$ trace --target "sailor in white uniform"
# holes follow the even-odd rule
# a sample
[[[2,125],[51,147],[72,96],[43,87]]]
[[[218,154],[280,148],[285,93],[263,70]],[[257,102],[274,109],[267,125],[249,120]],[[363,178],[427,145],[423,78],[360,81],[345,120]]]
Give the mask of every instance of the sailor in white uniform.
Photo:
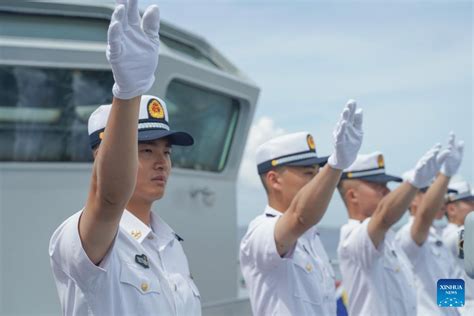
[[[442,241],[442,237],[432,225],[435,219],[442,219],[444,215],[444,200],[450,178],[457,172],[462,160],[463,142],[456,143],[454,134],[451,134],[448,149],[440,154],[446,156],[440,172],[432,184],[418,191],[410,206],[411,215],[408,222],[397,232],[396,240],[404,251],[412,264],[416,280],[417,293],[418,315],[459,315],[459,310],[455,307],[439,307],[437,300],[437,282],[441,279],[457,279],[461,277],[461,271],[456,265],[446,246]],[[409,179],[413,177],[413,171],[409,171],[403,176]]]
[[[405,211],[419,188],[424,187],[434,176],[439,171],[440,163],[438,158],[439,148],[435,146],[425,154],[419,161],[415,169],[414,177],[408,181],[403,182],[397,189],[391,192],[386,185],[390,181],[402,182],[400,178],[385,174],[384,156],[379,152],[365,155],[359,155],[353,165],[346,169],[338,186],[339,191],[348,211],[349,222],[341,228],[340,240],[338,248],[338,253],[344,288],[348,291],[349,315],[377,315],[381,316],[404,315],[416,315],[416,294],[413,275],[410,262],[395,240],[395,233],[391,230],[391,226],[398,221]]]
[[[464,265],[464,253],[459,251],[460,234],[464,227],[465,220],[468,215],[474,211],[474,191],[467,181],[460,181],[458,182],[450,183],[448,188],[452,190],[452,192],[448,192],[446,199],[446,215],[448,219],[448,223],[443,232],[443,241],[455,259],[456,264],[462,272],[462,278],[465,282],[465,306],[461,311],[462,315],[467,315],[474,310],[474,279],[471,279],[466,273]]]
[[[108,33],[107,57],[111,65],[115,81],[112,91],[114,96],[112,104],[100,106],[90,117],[88,127],[94,162],[89,194],[84,208],[64,221],[53,234],[49,248],[52,269],[60,300],[63,315],[201,315],[201,307],[199,293],[191,277],[186,257],[180,243],[182,239],[157,215],[150,212],[153,202],[162,198],[171,170],[171,145],[188,146],[194,144],[190,134],[171,130],[165,102],[156,97],[143,95],[152,86],[158,61],[159,35],[159,11],[157,6],[148,7],[141,20],[138,9],[137,0],[122,0],[114,11]]]
[[[252,308],[254,315],[336,315],[335,283],[334,274],[326,253],[319,238],[319,232],[315,226],[323,216],[343,170],[353,162],[362,143],[362,112],[356,109],[356,102],[350,101],[346,107],[334,131],[334,153],[328,158],[319,158],[316,153],[316,147],[312,136],[306,132],[290,134],[275,138],[261,145],[257,151],[257,167],[268,197],[268,203],[263,214],[252,220],[240,246],[240,261],[242,272],[249,289]],[[323,168],[318,168],[327,161]]]

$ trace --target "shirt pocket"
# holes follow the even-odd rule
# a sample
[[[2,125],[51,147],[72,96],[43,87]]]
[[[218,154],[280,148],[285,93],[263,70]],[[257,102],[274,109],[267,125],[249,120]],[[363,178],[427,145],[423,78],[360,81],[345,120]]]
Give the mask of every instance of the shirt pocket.
[[[180,273],[173,273],[169,275],[169,279],[175,298],[179,304],[177,304],[177,315],[201,315],[201,309],[200,294],[196,286],[193,281],[188,275],[184,275]]]
[[[190,277],[188,280],[188,281],[192,291],[195,297],[200,300],[200,293],[197,287],[194,282]]]
[[[322,272],[319,266],[315,265],[314,261],[308,256],[304,256],[296,252],[292,260],[292,264],[294,280],[288,280],[294,284],[294,296],[303,301],[311,304],[320,305],[322,300],[321,287],[324,287]]]
[[[151,293],[160,294],[161,292],[161,287],[158,278],[152,274],[154,273],[150,269],[146,269],[138,267],[125,263],[121,264],[120,278],[120,282],[125,285],[133,287],[138,292],[143,295],[150,295]]]

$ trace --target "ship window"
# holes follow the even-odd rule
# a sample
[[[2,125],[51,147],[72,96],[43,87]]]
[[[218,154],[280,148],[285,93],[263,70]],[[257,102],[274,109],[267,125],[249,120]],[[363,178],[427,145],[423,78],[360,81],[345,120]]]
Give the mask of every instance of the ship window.
[[[177,146],[173,148],[172,160],[175,167],[216,172],[222,171],[225,166],[230,149],[233,136],[237,125],[240,103],[238,99],[190,84],[182,81],[174,80],[169,84],[166,94],[166,98],[172,129],[186,131],[194,137],[195,145],[188,147]]]
[[[164,35],[160,35],[160,39],[167,47],[171,49],[176,53],[183,56],[203,64],[207,66],[210,66],[215,68],[219,68],[211,59],[200,51],[200,50],[193,46],[174,39],[170,37]]]
[[[91,113],[101,104],[109,104],[112,100],[111,88],[114,81],[111,71],[98,71],[17,66],[0,66],[0,142],[0,161],[33,162],[87,162],[92,161],[87,129],[87,120]],[[172,157],[174,167],[215,172],[223,171],[226,163],[237,124],[240,106],[238,99],[184,82],[174,80],[168,86],[166,97],[172,129],[187,131],[195,138],[195,145],[190,147],[175,146]]]
[[[0,123],[0,161],[16,161],[20,162],[31,161],[41,162],[54,161],[65,161],[84,162],[92,160],[87,131],[87,120],[90,114],[98,105],[110,103],[112,98],[111,88],[114,82],[111,71],[96,71],[69,69],[45,68],[21,66],[0,66]]]
[[[107,19],[55,16],[51,15],[17,14],[5,12],[0,12],[0,36],[16,37],[45,38],[57,40],[72,40],[98,42],[105,43],[107,39],[107,33],[109,22]],[[193,44],[184,43],[183,41],[161,34],[160,37],[161,42],[174,52],[179,55],[210,67],[219,68],[217,64],[207,55]]]
[[[0,35],[4,36],[40,38],[44,38],[62,40],[80,40],[100,42],[105,42],[107,37],[108,21],[104,19],[84,18],[74,17],[52,16],[19,14],[0,12]]]

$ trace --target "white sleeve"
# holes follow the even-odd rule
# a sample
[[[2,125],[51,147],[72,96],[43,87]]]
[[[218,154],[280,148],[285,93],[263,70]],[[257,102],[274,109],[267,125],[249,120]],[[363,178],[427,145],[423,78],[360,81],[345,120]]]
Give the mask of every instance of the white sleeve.
[[[254,266],[258,269],[265,270],[269,270],[274,268],[286,259],[292,256],[295,246],[283,257],[280,256],[277,250],[274,235],[275,224],[280,217],[276,217],[272,218],[267,218],[263,220],[255,225],[250,227],[243,239],[240,246],[240,259],[242,265],[250,265]]]
[[[425,246],[426,242],[420,246],[414,241],[411,235],[411,226],[406,226],[399,230],[396,235],[396,242],[406,255],[410,261],[413,266],[416,266],[420,257],[422,252],[425,251]]]
[[[59,270],[66,274],[69,278],[73,279],[80,287],[90,288],[98,277],[106,273],[113,251],[113,245],[99,265],[95,265],[89,258],[82,247],[82,243],[80,239],[78,226],[80,217],[82,210],[69,218],[55,231],[50,241],[49,250],[50,259],[53,271]]]
[[[367,218],[359,225],[355,226],[346,234],[342,243],[341,252],[341,256],[344,256],[360,265],[364,269],[370,269],[372,265],[376,260],[379,257],[383,255],[384,240],[382,240],[377,250],[368,233],[368,224],[371,218]]]
[[[458,247],[460,235],[460,230],[461,232],[462,228],[457,228],[459,229],[453,229],[443,234],[444,243],[449,250],[454,256],[456,258],[458,257],[459,253]]]

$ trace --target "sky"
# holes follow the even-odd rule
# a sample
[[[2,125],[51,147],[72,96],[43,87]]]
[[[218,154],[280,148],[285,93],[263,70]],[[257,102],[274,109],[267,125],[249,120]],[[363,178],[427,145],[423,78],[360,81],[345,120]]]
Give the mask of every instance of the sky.
[[[474,184],[473,155],[473,4],[469,1],[178,1],[162,1],[148,0],[139,2],[142,7],[154,3],[159,5],[162,19],[202,36],[256,83],[261,91],[238,178],[238,225],[243,226],[264,210],[266,202],[265,194],[256,174],[255,149],[266,140],[285,133],[307,131],[314,135],[319,155],[329,155],[332,151],[332,131],[347,100],[355,99],[364,112],[364,140],[360,153],[367,153],[379,150],[384,153],[388,173],[398,175],[414,167],[418,159],[437,142],[446,145],[449,132],[454,131],[459,138],[465,141],[464,159],[459,176]],[[336,227],[347,221],[346,210],[336,192],[320,225]]]

